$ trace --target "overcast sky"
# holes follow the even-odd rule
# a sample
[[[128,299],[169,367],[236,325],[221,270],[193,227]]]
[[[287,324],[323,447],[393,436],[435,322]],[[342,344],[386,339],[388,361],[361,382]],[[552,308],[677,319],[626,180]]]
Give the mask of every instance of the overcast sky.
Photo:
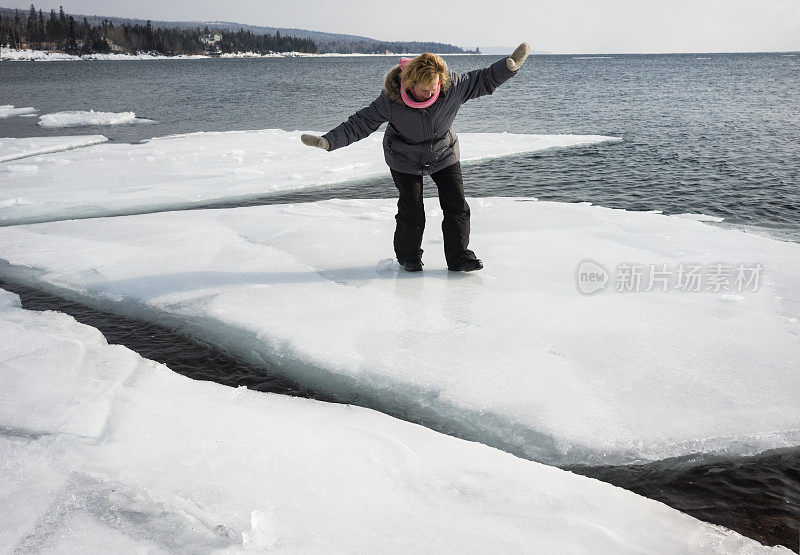
[[[62,0],[66,12],[165,20],[222,20],[277,27],[290,27],[367,36],[382,40],[435,41],[473,48],[477,46],[514,46],[523,40],[531,43],[535,51],[563,53],[800,51],[800,0],[545,0],[490,1],[486,0],[436,0],[405,2],[383,2],[372,0],[164,0]],[[0,5],[27,8],[30,1],[0,0]],[[34,1],[38,9],[58,8],[59,2]]]

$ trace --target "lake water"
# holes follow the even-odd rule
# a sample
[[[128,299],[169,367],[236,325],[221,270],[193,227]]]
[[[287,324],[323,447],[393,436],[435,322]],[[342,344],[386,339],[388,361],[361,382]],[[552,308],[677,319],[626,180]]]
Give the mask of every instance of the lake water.
[[[465,187],[469,196],[535,196],[543,200],[588,201],[613,208],[701,213],[725,218],[725,224],[800,242],[800,103],[796,89],[800,78],[800,55],[772,54],[685,55],[531,56],[521,72],[493,95],[465,103],[455,123],[456,132],[489,132],[601,134],[622,137],[622,143],[510,157],[466,166]],[[100,133],[114,140],[131,142],[175,133],[272,128],[327,131],[376,98],[396,57],[219,59],[97,62],[0,63],[0,104],[36,107],[43,113],[67,110],[132,111],[156,124],[47,130],[37,126],[38,118],[0,118],[0,136],[37,136]],[[797,550],[800,515],[800,449],[738,459],[684,458],[631,467],[572,468],[664,502],[703,519],[723,524],[766,543],[781,543]],[[313,397],[315,393],[264,375],[270,369],[250,368],[162,329],[107,315],[17,285],[1,285],[22,294],[26,308],[63,310],[102,330],[109,338],[195,378]],[[394,197],[395,189],[388,176],[329,190],[295,193],[253,202],[309,201],[334,197]],[[463,72],[490,64],[500,56],[447,56],[449,67]],[[427,180],[428,194],[436,188]]]

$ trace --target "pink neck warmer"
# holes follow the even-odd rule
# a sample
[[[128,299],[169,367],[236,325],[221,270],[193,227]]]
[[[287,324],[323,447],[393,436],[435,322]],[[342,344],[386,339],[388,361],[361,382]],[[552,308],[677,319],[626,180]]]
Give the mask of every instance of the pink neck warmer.
[[[402,99],[407,106],[414,108],[426,108],[432,105],[438,98],[442,84],[440,82],[435,92],[431,98],[425,101],[421,102],[414,100],[407,94],[404,81],[401,78],[400,89]],[[411,61],[411,58],[404,57],[399,60],[399,65],[402,72],[407,63]]]

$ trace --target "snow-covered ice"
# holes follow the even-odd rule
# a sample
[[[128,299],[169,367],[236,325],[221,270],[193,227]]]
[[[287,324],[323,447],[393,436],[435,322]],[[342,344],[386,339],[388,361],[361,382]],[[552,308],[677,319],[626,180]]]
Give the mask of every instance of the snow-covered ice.
[[[110,53],[97,53],[81,55],[80,60],[113,60],[117,61],[138,60],[174,60],[181,59],[185,60],[202,59],[206,59],[210,56],[200,54],[188,55],[183,54],[170,56],[162,55],[155,53],[145,53],[141,52],[136,54]]]
[[[209,56],[201,55],[184,55],[168,56],[146,53],[131,54],[111,53],[106,54],[100,53],[79,55],[74,55],[61,52],[48,51],[28,49],[16,49],[2,48],[0,51],[0,60],[5,61],[70,61],[93,60],[116,60],[120,61],[133,60],[191,59],[206,58]]]
[[[309,188],[329,187],[360,179],[390,174],[383,157],[381,130],[346,148],[330,152],[307,147],[300,142],[301,131],[267,130],[253,131],[209,132],[154,138],[142,144],[111,143],[33,158],[27,161],[37,167],[37,173],[13,172],[0,164],[0,224],[38,222],[58,219],[138,213],[246,199]],[[461,133],[460,137],[462,162],[557,148],[595,144],[619,140],[611,137],[587,135],[537,135],[494,133]],[[11,206],[4,199],[21,199]]]
[[[167,56],[156,53],[141,52],[134,54],[112,53],[105,54],[101,53],[85,54],[79,56],[60,52],[25,49],[17,49],[1,48],[0,53],[0,60],[5,61],[69,61],[102,60],[130,61],[141,60],[171,60],[182,59],[186,60],[211,58],[211,56],[202,54],[192,55],[181,55]],[[407,52],[402,53],[378,54],[344,53],[327,53],[321,54],[289,51],[287,52],[274,52],[263,54],[250,52],[226,53],[214,57],[223,58],[270,58],[293,57],[328,58],[351,57],[383,57],[387,56],[394,57],[400,55],[417,55],[422,52],[411,53]],[[474,54],[460,54],[453,53],[442,55],[448,57]]]
[[[666,215],[610,209],[597,206],[500,198],[472,200],[472,246],[487,267],[476,274],[448,274],[444,265],[436,199],[427,199],[429,212],[424,273],[405,274],[390,259],[396,200],[334,200],[314,203],[165,213],[0,228],[0,258],[12,264],[1,272],[108,310],[158,322],[217,345],[254,364],[267,359],[298,382],[351,401],[536,460],[557,463],[621,463],[703,452],[756,453],[769,448],[800,445],[800,327],[800,246]],[[607,269],[626,264],[762,264],[761,284],[753,291],[605,291],[589,296],[578,291],[576,276],[579,263],[588,259]]]
[[[137,118],[134,112],[129,111],[116,113],[112,112],[105,112],[91,110],[87,111],[65,111],[41,115],[38,122],[40,126],[48,128],[61,128],[87,126],[102,126],[117,125],[139,123],[152,123],[152,121],[144,118]]]
[[[289,552],[412,552],[663,553],[789,553],[784,547],[768,548],[724,528],[704,523],[662,504],[599,481],[521,459],[483,445],[453,438],[367,409],[231,388],[183,377],[118,345],[108,345],[98,330],[79,324],[63,313],[23,311],[15,295],[0,290],[0,322],[5,338],[0,347],[0,552],[97,553],[245,552],[251,550]]]
[[[698,214],[690,213],[682,213],[678,214],[673,214],[673,217],[677,217],[681,218],[690,219],[703,222],[712,222],[719,223],[725,220],[724,218],[710,215],[707,215],[702,213]]]
[[[0,51],[0,60],[5,61],[63,61],[80,60],[80,57],[64,53],[38,50],[1,48]]]
[[[0,162],[4,162],[42,154],[62,151],[97,144],[108,141],[107,137],[100,135],[87,135],[83,136],[43,137],[9,138],[0,137]]]
[[[0,119],[8,118],[15,116],[21,116],[34,114],[38,110],[33,107],[29,107],[15,108],[14,105],[0,105]]]

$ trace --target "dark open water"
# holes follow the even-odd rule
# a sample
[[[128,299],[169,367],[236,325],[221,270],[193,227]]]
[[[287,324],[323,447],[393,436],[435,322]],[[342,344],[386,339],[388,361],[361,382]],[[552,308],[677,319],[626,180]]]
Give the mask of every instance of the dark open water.
[[[623,137],[623,143],[526,155],[467,166],[464,183],[469,196],[536,196],[543,200],[585,201],[616,208],[702,213],[726,218],[726,223],[800,242],[800,55],[768,54],[616,55],[606,58],[532,56],[522,71],[493,95],[464,104],[456,121],[456,131],[599,134]],[[352,57],[100,62],[0,63],[0,104],[37,107],[41,113],[65,110],[133,111],[157,124],[46,130],[36,126],[37,118],[0,118],[0,137],[100,133],[118,141],[137,141],[156,136],[197,131],[273,128],[327,131],[376,97],[394,57]],[[660,501],[702,519],[726,526],[768,544],[780,543],[797,550],[800,531],[800,448],[735,459],[682,458],[624,467],[573,467],[569,470],[599,478]],[[121,343],[190,377],[250,388],[320,398],[315,393],[269,375],[269,369],[248,367],[223,354],[159,327],[109,315],[20,286],[0,283],[0,287],[21,293],[25,308],[61,310],[102,331],[111,343]],[[299,202],[335,197],[393,197],[395,189],[389,176],[328,191],[297,193],[247,203],[286,201]],[[459,72],[485,66],[500,56],[449,56],[448,64]]]

